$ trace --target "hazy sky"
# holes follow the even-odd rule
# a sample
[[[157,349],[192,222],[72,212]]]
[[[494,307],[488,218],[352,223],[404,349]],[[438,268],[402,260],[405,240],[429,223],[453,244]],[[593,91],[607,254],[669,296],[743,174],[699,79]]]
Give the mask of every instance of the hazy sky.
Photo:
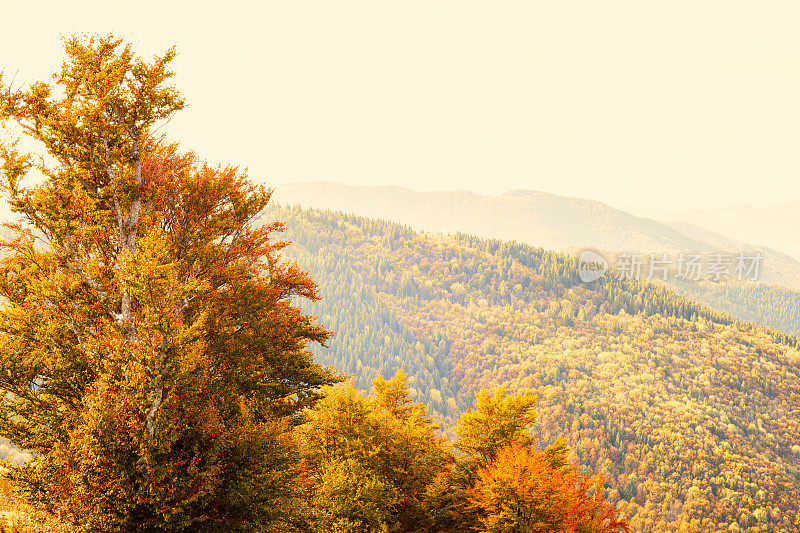
[[[467,189],[490,194],[521,187],[602,200],[613,204],[673,208],[716,207],[740,203],[764,205],[800,196],[800,2],[504,2],[362,1],[218,3],[162,1],[129,3],[97,2],[5,2],[0,30],[0,66],[23,82],[40,78],[57,69],[61,59],[60,36],[76,32],[117,32],[149,56],[175,43],[179,50],[176,82],[190,104],[167,128],[171,135],[210,160],[248,165],[252,177],[272,183],[325,179],[357,184],[396,184],[418,189]]]

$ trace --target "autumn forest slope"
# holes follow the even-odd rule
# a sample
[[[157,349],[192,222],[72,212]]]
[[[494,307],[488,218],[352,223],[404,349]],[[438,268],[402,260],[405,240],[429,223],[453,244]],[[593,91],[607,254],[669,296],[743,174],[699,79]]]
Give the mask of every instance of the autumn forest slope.
[[[800,360],[796,339],[774,329],[752,325],[653,284],[607,278],[585,285],[577,279],[575,258],[520,244],[486,240],[460,235],[449,237],[419,233],[401,225],[326,212],[273,207],[267,217],[287,221],[288,258],[295,260],[319,282],[323,299],[307,308],[337,334],[316,356],[323,362],[353,375],[355,383],[365,390],[376,373],[389,376],[399,367],[410,373],[414,396],[428,405],[447,432],[460,412],[471,406],[477,389],[505,384],[514,389],[533,388],[540,397],[539,439],[545,444],[565,434],[578,460],[607,477],[612,494],[637,531],[716,530],[790,531],[800,525]]]
[[[788,255],[762,245],[739,241],[727,235],[687,222],[662,222],[634,215],[600,202],[535,191],[513,191],[495,196],[485,196],[465,191],[418,192],[400,187],[383,186],[361,187],[329,182],[280,184],[273,197],[279,202],[297,204],[308,208],[327,209],[406,224],[414,229],[446,234],[465,233],[482,237],[516,241],[534,246],[576,254],[588,247],[600,251],[612,265],[618,253],[668,255],[674,266],[678,255],[700,254],[707,260],[717,254],[760,256],[757,278],[761,286],[754,292],[752,282],[743,287],[733,280],[722,291],[720,283],[705,283],[706,272],[696,281],[685,284],[672,275],[667,279],[673,287],[686,296],[743,319],[774,327],[791,334],[800,333],[800,315],[795,306],[786,309],[775,303],[784,299],[800,302],[800,262]]]

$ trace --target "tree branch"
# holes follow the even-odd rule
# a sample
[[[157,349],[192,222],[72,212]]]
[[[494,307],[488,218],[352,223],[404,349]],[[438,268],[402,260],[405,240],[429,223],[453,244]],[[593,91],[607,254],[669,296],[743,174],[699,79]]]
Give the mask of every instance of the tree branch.
[[[68,224],[65,237],[65,241],[75,266],[67,264],[67,268],[74,273],[78,274],[92,289],[105,307],[108,315],[116,321],[121,321],[126,317],[121,313],[116,313],[114,310],[101,286],[87,274],[83,268],[82,263],[75,248],[72,243],[69,231],[69,226]]]

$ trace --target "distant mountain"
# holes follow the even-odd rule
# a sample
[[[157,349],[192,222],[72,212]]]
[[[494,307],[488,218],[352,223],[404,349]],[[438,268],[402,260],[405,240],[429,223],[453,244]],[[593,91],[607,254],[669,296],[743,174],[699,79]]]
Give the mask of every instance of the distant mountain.
[[[597,201],[566,197],[537,191],[512,191],[496,196],[487,196],[465,191],[418,192],[405,188],[390,186],[352,186],[329,182],[306,182],[277,185],[274,197],[278,202],[314,208],[336,210],[367,217],[395,221],[416,229],[445,234],[466,233],[486,238],[514,240],[549,249],[574,253],[588,247],[610,252],[655,253],[711,253],[720,251],[758,253],[764,258],[759,280],[800,290],[800,261],[785,254],[769,248],[759,241],[743,241],[706,228],[701,225],[679,221],[667,223],[637,216]]]
[[[587,284],[578,279],[576,258],[523,244],[481,239],[462,234],[449,237],[417,232],[398,224],[329,212],[273,207],[266,217],[287,222],[285,237],[293,243],[283,251],[319,283],[322,301],[304,303],[305,309],[337,333],[327,346],[315,349],[319,361],[351,375],[357,386],[367,390],[374,375],[391,376],[398,367],[407,370],[414,398],[425,403],[448,432],[463,409],[471,408],[476,390],[506,384],[510,391],[532,388],[539,398],[537,435],[542,446],[564,435],[578,459],[609,480],[612,499],[636,531],[794,531],[800,518],[800,356],[797,339],[768,328],[747,323],[681,296],[661,285],[606,276]],[[800,300],[780,297],[773,303],[791,317],[800,315]],[[731,291],[769,291],[768,285],[747,283]],[[715,284],[716,296],[725,299],[728,285]],[[771,296],[747,294],[768,303]]]
[[[724,234],[743,242],[758,243],[789,255],[800,261],[800,198],[764,208],[742,205],[714,211],[664,211],[645,209],[633,209],[632,212],[665,222],[688,222],[719,233]]]
[[[298,204],[309,207],[344,211],[366,217],[386,219],[410,225],[413,229],[444,233],[462,232],[484,237],[519,241],[557,250],[573,247],[594,247],[604,250],[627,251],[711,251],[711,247],[701,241],[693,239],[662,223],[632,215],[597,201],[566,197],[535,191],[512,191],[496,196],[485,196],[465,191],[419,192],[395,186],[351,186],[328,182],[280,184],[275,190],[275,199],[282,203]]]

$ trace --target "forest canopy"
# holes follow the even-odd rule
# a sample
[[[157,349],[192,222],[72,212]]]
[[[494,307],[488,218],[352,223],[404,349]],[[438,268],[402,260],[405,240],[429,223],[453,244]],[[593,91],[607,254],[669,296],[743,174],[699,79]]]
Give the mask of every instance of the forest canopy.
[[[338,333],[323,347],[314,348],[319,361],[351,374],[357,387],[367,391],[376,375],[390,378],[399,367],[408,372],[411,397],[426,404],[435,421],[452,437],[462,414],[475,406],[475,394],[501,385],[514,393],[532,389],[539,398],[535,433],[544,448],[564,436],[571,449],[571,461],[604,476],[609,497],[636,531],[790,531],[800,526],[798,510],[800,465],[800,359],[796,338],[774,329],[742,321],[654,284],[614,278],[588,284],[579,281],[574,257],[519,243],[483,239],[461,234],[447,236],[416,232],[397,223],[296,207],[272,207],[271,214],[287,222],[286,237],[294,243],[284,251],[288,257],[301,263],[319,283],[323,299],[302,306]]]

